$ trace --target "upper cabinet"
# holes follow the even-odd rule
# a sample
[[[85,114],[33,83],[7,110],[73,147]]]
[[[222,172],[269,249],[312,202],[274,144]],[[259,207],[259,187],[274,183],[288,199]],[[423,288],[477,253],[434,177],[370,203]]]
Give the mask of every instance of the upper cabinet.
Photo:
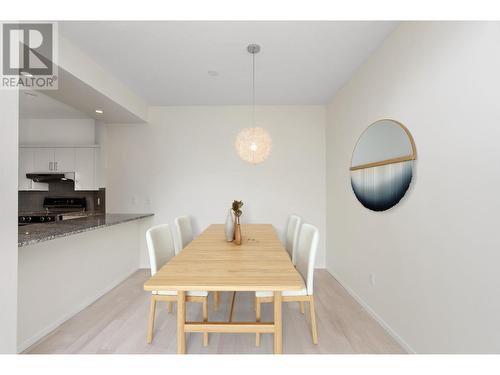
[[[48,191],[48,184],[44,183],[36,183],[32,180],[27,178],[25,174],[35,171],[34,163],[35,163],[35,148],[19,148],[18,180],[18,190],[23,190]]]
[[[57,172],[74,172],[76,167],[76,159],[75,161],[76,151],[79,149],[62,147],[60,148],[54,148],[54,170]]]
[[[45,173],[64,172],[75,172],[75,148],[65,147],[56,148],[46,147],[37,147],[33,148],[32,147],[34,159],[33,172]]]
[[[34,160],[33,165],[33,169],[28,172],[33,172],[48,173],[53,171],[54,157],[54,149],[50,148],[34,148],[32,149]]]
[[[19,165],[18,190],[48,191],[48,184],[44,183],[36,183],[31,180],[26,178],[26,173],[75,173],[75,190],[98,190],[100,186],[98,177],[100,174],[98,162],[99,148],[95,146],[63,147],[42,147],[20,146],[19,151]]]
[[[96,182],[96,164],[95,149],[85,148],[79,148],[75,150],[76,154],[75,179],[75,190],[96,190],[97,183]]]

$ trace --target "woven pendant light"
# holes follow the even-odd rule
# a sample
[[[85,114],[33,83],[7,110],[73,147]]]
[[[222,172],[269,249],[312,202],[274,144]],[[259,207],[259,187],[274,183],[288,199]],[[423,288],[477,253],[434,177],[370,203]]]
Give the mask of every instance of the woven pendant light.
[[[272,146],[272,141],[270,135],[264,128],[257,127],[243,129],[236,138],[235,146],[239,156],[243,160],[255,164],[260,163],[267,159],[270,154]]]
[[[272,140],[270,135],[263,127],[255,127],[255,54],[260,51],[260,45],[252,44],[247,47],[247,51],[252,55],[252,114],[254,127],[243,129],[237,136],[235,143],[236,150],[240,158],[245,161],[253,164],[257,164],[266,160],[271,153],[272,145]]]

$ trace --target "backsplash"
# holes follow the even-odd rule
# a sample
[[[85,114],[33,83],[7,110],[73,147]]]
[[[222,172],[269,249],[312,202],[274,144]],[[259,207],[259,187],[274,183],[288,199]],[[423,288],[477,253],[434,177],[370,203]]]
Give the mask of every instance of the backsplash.
[[[46,197],[85,197],[87,202],[87,211],[94,212],[105,213],[105,190],[103,187],[98,191],[74,191],[74,183],[66,183],[56,182],[52,183],[49,183],[49,191],[18,191],[18,212],[34,212],[43,210],[43,199]],[[99,205],[97,204],[99,197]]]

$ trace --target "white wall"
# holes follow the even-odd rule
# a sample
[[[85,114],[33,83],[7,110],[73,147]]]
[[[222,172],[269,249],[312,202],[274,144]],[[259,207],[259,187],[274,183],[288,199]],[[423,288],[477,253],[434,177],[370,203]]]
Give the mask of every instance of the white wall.
[[[303,216],[306,221],[318,226],[321,233],[325,233],[325,106],[273,106],[257,107],[257,124],[267,128],[273,138],[273,150],[268,160],[259,165],[251,165],[239,160],[234,148],[234,141],[239,130],[251,125],[251,106],[229,106],[224,107],[155,107],[150,110],[150,125],[112,125],[107,127],[107,211],[112,212],[154,212],[156,223],[172,223],[177,215],[191,215],[194,219],[194,229],[197,234],[211,223],[223,223],[232,200],[241,198],[244,202],[242,223],[272,223],[282,234],[289,214],[296,213]],[[324,267],[324,236],[322,237],[317,260],[318,267]],[[143,253],[143,266],[147,266],[147,255]]]
[[[57,144],[80,145],[88,145],[96,143],[96,127],[94,119],[20,119],[19,126],[19,144]]]
[[[16,353],[17,291],[17,179],[18,157],[18,120],[19,94],[17,90],[0,90],[0,128],[2,132],[0,139],[0,168],[1,172],[0,195],[2,199],[2,214],[0,218],[0,236],[1,240],[0,255],[0,263],[1,267],[0,280],[0,353]]]
[[[500,137],[500,23],[404,22],[334,98],[328,108],[327,143],[327,227],[328,235],[327,268],[397,334],[411,349],[421,353],[500,353],[500,286],[499,280],[500,250],[499,214],[500,210],[498,166],[500,162],[498,141]],[[381,118],[394,118],[406,125],[413,134],[417,149],[416,174],[409,192],[400,204],[388,211],[380,213],[367,210],[356,200],[350,185],[349,169],[351,154],[358,137],[369,124]],[[375,286],[369,287],[369,273],[375,274]]]

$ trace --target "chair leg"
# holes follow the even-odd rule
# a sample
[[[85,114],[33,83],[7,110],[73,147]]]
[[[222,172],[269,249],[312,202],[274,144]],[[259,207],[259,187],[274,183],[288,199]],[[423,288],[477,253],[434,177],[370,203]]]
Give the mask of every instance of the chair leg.
[[[204,322],[208,322],[208,297],[205,297],[203,301],[203,307],[202,305],[203,311],[203,320]],[[208,345],[208,332],[204,332],[206,333],[203,333],[203,346],[207,347]]]
[[[168,313],[172,313],[173,308],[173,304],[172,302],[168,302],[167,305],[167,311]]]
[[[150,309],[150,313],[148,325],[147,338],[147,343],[149,344],[152,342],[154,325],[155,316],[156,304],[156,300],[153,295],[152,297],[151,295]]]
[[[215,291],[214,294],[214,304],[213,309],[214,311],[218,311],[219,305],[220,296],[219,291]]]
[[[260,301],[258,297],[255,297],[255,306],[256,318],[256,322],[260,322],[261,318],[261,305]],[[256,347],[258,347],[260,346],[260,333],[256,333],[256,343],[255,341]]]
[[[305,303],[302,301],[299,302],[300,306],[300,310],[302,314],[305,314]]]
[[[310,310],[311,328],[313,343],[318,345],[317,329],[315,313],[314,300],[313,296],[310,296],[309,304]]]

